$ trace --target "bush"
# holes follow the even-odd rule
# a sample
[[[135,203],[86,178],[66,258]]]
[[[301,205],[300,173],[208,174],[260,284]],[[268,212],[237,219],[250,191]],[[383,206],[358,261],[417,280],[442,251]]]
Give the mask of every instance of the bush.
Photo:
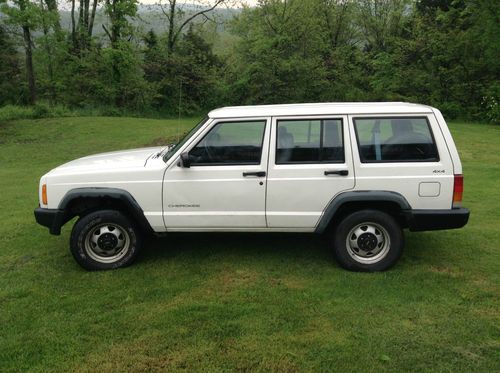
[[[66,107],[61,105],[57,105],[50,108],[50,117],[63,117],[76,116],[74,112]]]
[[[463,118],[464,114],[462,109],[459,104],[452,102],[445,102],[439,105],[436,105],[440,110],[446,118],[452,119]]]
[[[51,117],[58,117],[71,116],[74,114],[65,107],[59,105],[51,107],[43,103],[39,103],[34,106],[25,106],[7,105],[0,108],[0,123],[13,120],[26,119],[35,119]]]
[[[123,114],[121,110],[117,108],[113,107],[109,106],[111,107],[105,107],[100,110],[100,115],[105,116],[114,117],[118,117],[123,116]]]
[[[0,122],[3,122],[18,119],[29,119],[33,117],[33,107],[24,107],[12,105],[7,105],[0,108]]]
[[[33,118],[36,119],[48,117],[50,112],[50,108],[45,104],[41,103],[37,103],[33,108]]]
[[[483,106],[484,104],[486,110],[485,115],[488,121],[495,124],[500,124],[500,106],[497,99],[495,97],[491,96],[486,96],[484,97],[483,98]]]

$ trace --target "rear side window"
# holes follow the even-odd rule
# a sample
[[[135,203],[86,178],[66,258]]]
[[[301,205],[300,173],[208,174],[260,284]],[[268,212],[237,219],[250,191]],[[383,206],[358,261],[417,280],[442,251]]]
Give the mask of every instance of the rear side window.
[[[344,163],[344,157],[343,140],[342,119],[318,119],[316,120],[278,120],[277,125],[276,164],[318,163]]]
[[[354,123],[358,144],[361,161],[364,163],[399,162],[425,162],[438,161],[439,157],[433,136],[428,121],[426,117],[381,117],[377,118],[360,118],[354,119]]]
[[[223,122],[217,123],[189,153],[190,160],[192,165],[249,165],[260,164],[261,160],[262,146],[266,121],[246,121],[244,122]]]

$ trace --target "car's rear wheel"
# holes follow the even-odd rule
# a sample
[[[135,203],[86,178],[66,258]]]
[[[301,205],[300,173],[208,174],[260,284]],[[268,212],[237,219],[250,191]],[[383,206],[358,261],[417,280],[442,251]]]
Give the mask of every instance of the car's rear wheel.
[[[344,218],[339,224],[335,231],[334,242],[334,252],[338,262],[343,267],[350,270],[359,271],[383,271],[393,266],[398,260],[402,254],[404,243],[404,236],[401,228],[395,219],[390,215],[384,212],[376,210],[362,210],[353,213]]]
[[[76,261],[84,268],[90,270],[100,270],[111,269],[128,266],[135,260],[141,245],[141,240],[140,233],[133,222],[121,212],[113,210],[102,210],[90,213],[80,218],[74,226],[71,234],[70,243],[70,249]]]

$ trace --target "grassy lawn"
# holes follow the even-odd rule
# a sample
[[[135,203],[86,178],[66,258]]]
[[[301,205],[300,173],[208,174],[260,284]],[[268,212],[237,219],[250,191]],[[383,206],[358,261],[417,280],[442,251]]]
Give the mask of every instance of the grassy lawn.
[[[149,241],[135,266],[121,270],[95,273],[84,272],[69,254],[68,243],[71,224],[66,225],[60,237],[49,235],[47,230],[35,223],[32,211],[37,203],[38,178],[50,169],[68,160],[94,153],[154,144],[194,125],[197,119],[185,119],[181,121],[91,117],[17,121],[0,125],[0,371],[141,371],[145,370],[262,371],[374,371],[379,370],[498,371],[500,364],[500,127],[475,124],[454,123],[451,128],[461,154],[465,176],[464,205],[472,210],[470,222],[463,230],[406,234],[406,250],[397,267],[385,273],[367,274],[346,272],[335,264],[326,241],[319,237],[306,235],[182,234]]]

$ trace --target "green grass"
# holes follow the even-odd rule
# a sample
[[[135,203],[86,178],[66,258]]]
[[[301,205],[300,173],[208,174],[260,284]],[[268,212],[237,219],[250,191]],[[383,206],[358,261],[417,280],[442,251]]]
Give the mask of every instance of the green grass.
[[[149,241],[135,266],[120,270],[95,273],[85,272],[73,260],[68,249],[70,225],[65,226],[60,237],[49,235],[47,230],[35,223],[32,211],[37,203],[38,179],[43,173],[65,161],[93,153],[153,144],[195,125],[196,119],[177,121],[122,118],[72,118],[15,121],[0,126],[0,371],[167,371],[172,370],[239,371],[408,371],[498,371],[500,364],[500,278],[500,227],[500,127],[476,124],[452,124],[451,128],[463,159],[465,178],[465,205],[472,210],[470,222],[463,230],[406,234],[406,251],[396,267],[386,273],[368,274],[346,272],[336,265],[326,242],[322,238],[307,235],[181,234]]]

